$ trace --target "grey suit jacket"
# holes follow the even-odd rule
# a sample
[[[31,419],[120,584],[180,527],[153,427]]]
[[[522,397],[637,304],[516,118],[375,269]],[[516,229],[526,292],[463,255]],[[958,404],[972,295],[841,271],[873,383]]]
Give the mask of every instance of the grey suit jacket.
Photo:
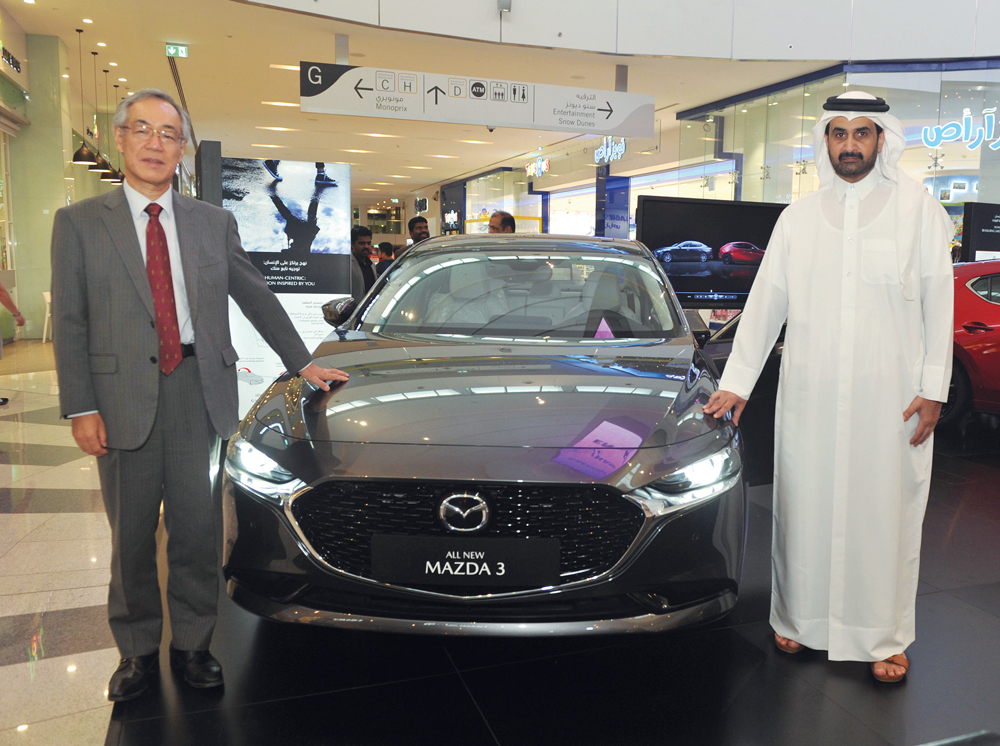
[[[159,378],[159,347],[152,296],[135,228],[123,188],[60,209],[55,215],[52,242],[52,303],[53,337],[63,416],[97,409],[104,419],[110,448],[130,450],[142,446],[151,431],[157,405]],[[173,192],[176,226],[195,337],[195,347],[207,411],[218,436],[228,439],[238,426],[237,353],[231,343],[228,298],[230,294],[267,343],[278,353],[287,369],[296,372],[309,364],[311,357],[279,302],[242,249],[234,216],[230,212]]]

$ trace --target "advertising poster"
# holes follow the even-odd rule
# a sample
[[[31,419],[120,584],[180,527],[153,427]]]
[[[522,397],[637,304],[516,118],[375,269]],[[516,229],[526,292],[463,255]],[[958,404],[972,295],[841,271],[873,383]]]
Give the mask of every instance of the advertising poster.
[[[309,350],[313,350],[333,331],[323,318],[322,305],[330,300],[350,295],[350,232],[351,224],[350,169],[349,165],[270,160],[222,158],[223,206],[235,214],[244,249],[277,296]],[[256,400],[286,368],[230,298],[230,321],[233,343],[240,357],[237,366],[241,418]]]
[[[249,159],[222,158],[223,207],[235,215],[244,249],[276,293],[350,293],[350,241],[351,215],[350,166],[345,164]]]

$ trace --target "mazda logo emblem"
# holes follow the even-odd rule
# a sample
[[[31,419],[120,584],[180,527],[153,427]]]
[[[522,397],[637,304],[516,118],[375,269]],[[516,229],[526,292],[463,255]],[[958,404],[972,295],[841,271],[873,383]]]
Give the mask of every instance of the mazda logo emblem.
[[[448,496],[441,502],[438,512],[439,518],[446,529],[453,532],[475,532],[485,528],[489,521],[490,513],[487,503],[478,495],[459,493]]]

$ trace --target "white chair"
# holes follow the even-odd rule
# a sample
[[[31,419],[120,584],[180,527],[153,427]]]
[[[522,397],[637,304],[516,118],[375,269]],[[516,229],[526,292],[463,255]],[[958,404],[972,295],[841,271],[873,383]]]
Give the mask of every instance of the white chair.
[[[46,342],[47,337],[49,337],[49,330],[51,319],[51,292],[47,291],[43,291],[42,293],[45,304],[45,318],[43,328],[43,332],[42,343]]]

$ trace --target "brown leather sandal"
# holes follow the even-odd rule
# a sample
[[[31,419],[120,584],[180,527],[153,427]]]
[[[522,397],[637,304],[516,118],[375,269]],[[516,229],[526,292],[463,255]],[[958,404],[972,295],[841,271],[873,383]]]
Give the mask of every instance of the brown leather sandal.
[[[796,643],[788,638],[781,637],[776,633],[774,634],[775,640],[775,644],[778,649],[789,654],[795,654],[800,652],[805,649],[805,646],[799,643]],[[799,646],[797,647],[793,647],[788,643],[793,643]],[[781,641],[785,639],[785,643]]]
[[[876,662],[870,663],[873,676],[878,681],[886,683],[897,683],[903,680],[909,667],[909,662],[904,652],[889,657],[879,662],[892,664],[900,666],[904,669],[904,672],[898,676],[880,675],[876,673],[875,668]]]

